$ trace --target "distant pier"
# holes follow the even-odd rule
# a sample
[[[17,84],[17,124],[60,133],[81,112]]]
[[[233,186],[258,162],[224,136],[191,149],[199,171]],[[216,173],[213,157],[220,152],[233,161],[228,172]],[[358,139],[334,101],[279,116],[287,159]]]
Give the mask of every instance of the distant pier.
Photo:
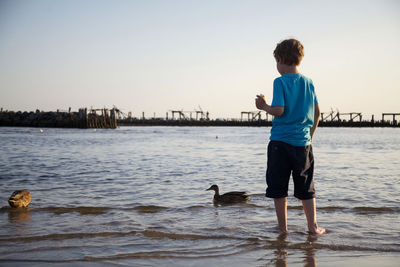
[[[265,112],[257,111],[241,111],[241,119],[208,119],[209,115],[207,111],[207,117],[196,118],[187,116],[173,109],[171,117],[167,111],[166,117],[164,118],[153,116],[153,118],[146,118],[144,112],[140,118],[132,117],[130,112],[128,117],[120,117],[117,121],[119,126],[232,126],[267,127],[272,125],[273,116],[269,115]],[[356,112],[342,113],[338,112],[322,113],[319,124],[320,127],[400,127],[399,120],[396,119],[398,115],[400,119],[400,113],[382,113],[382,120],[375,120],[373,114],[370,121],[364,120],[361,112]],[[175,119],[175,114],[180,115]],[[387,118],[392,118],[392,120],[387,120]]]

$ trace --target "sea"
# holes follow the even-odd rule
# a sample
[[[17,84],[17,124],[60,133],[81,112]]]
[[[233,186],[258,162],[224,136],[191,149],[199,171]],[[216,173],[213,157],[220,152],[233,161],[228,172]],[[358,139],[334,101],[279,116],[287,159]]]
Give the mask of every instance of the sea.
[[[301,202],[293,196],[293,182],[289,183],[288,212],[288,234],[283,235],[278,232],[273,200],[265,197],[266,150],[271,127],[153,127],[120,127],[116,129],[81,129],[0,127],[0,266],[361,266],[400,266],[400,128],[318,128],[313,143],[315,162],[314,180],[317,196],[317,217],[319,226],[327,229],[327,234],[319,236],[309,234]],[[218,184],[221,193],[232,191],[246,191],[250,197],[249,202],[229,205],[213,205],[213,191],[206,191],[212,184]],[[13,209],[8,206],[8,199],[14,191],[23,189],[30,190],[32,198],[29,208]]]

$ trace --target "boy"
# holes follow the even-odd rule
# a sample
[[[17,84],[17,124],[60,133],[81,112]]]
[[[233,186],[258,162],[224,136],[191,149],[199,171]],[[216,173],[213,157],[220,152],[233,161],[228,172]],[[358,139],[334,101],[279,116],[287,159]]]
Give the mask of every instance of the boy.
[[[298,72],[297,68],[304,55],[304,48],[298,40],[288,39],[279,43],[274,51],[278,71],[282,76],[274,80],[273,89],[273,99],[271,105],[267,104],[265,98],[262,94],[256,96],[256,107],[274,116],[268,148],[268,157],[266,178],[267,184],[266,197],[273,198],[275,206],[279,229],[282,233],[287,233],[287,200],[289,179],[292,173],[294,184],[294,196],[302,201],[303,207],[307,220],[309,232],[313,234],[322,234],[327,233],[325,229],[318,227],[316,217],[315,191],[313,181],[313,175],[314,163],[311,143],[320,118],[320,111],[312,81]]]

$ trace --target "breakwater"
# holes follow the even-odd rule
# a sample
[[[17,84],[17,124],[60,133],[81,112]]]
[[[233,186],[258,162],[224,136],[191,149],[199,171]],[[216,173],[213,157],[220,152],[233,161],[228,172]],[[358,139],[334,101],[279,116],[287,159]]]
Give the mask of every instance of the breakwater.
[[[191,116],[178,116],[180,118],[168,117],[168,112],[166,118],[145,118],[144,115],[140,118],[132,117],[130,113],[128,116],[116,108],[110,109],[94,109],[80,108],[77,113],[70,110],[66,111],[47,112],[36,110],[35,112],[7,111],[0,110],[0,126],[42,127],[75,128],[115,128],[119,126],[226,126],[249,127],[267,127],[272,126],[272,116],[265,116],[265,120],[259,113],[255,114],[248,112],[241,112],[241,119],[209,119],[208,115],[194,118]],[[400,116],[400,113],[382,113],[382,120],[375,120],[373,115],[370,121],[362,120],[361,113],[338,113],[333,116],[322,114],[319,124],[320,127],[400,127],[399,121],[396,116]],[[351,115],[349,120],[343,119],[344,115]],[[247,118],[243,119],[243,114],[248,115]],[[386,119],[391,117],[391,121]]]
[[[117,128],[117,114],[118,110],[114,108],[110,110],[106,109],[94,109],[80,108],[77,113],[70,110],[66,111],[47,112],[36,110],[35,112],[7,111],[0,110],[0,126],[10,126],[33,127],[47,127],[70,128]]]
[[[157,118],[148,119],[142,118],[126,118],[117,120],[118,126],[226,126],[249,127],[268,127],[272,126],[272,120],[250,120],[228,119],[202,120],[176,120]],[[400,124],[395,121],[348,121],[344,120],[330,121],[324,121],[320,120],[319,127],[400,127]]]

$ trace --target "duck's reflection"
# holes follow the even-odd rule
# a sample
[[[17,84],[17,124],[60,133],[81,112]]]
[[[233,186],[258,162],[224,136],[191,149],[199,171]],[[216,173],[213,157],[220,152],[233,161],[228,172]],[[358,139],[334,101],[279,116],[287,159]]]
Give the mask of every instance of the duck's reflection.
[[[8,219],[10,223],[22,223],[29,222],[31,219],[30,209],[28,208],[8,208]]]

